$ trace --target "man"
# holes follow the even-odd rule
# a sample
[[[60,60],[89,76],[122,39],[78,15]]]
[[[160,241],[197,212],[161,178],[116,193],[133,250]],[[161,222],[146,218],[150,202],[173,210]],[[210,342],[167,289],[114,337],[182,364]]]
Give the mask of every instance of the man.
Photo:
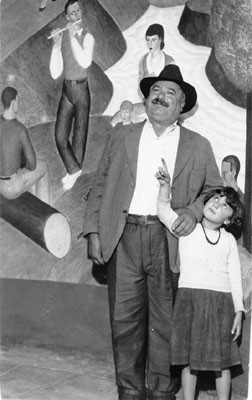
[[[84,237],[88,237],[88,249],[90,258],[98,264],[108,263],[108,288],[116,378],[120,400],[138,400],[153,399],[173,400],[177,389],[170,375],[170,337],[173,296],[171,269],[176,272],[177,239],[169,233],[157,218],[157,207],[158,183],[155,179],[155,173],[164,158],[173,177],[172,184],[172,206],[179,215],[175,225],[175,235],[180,236],[190,234],[202,217],[202,201],[207,190],[213,186],[220,185],[221,181],[213,153],[209,142],[198,134],[181,127],[177,123],[180,114],[188,111],[195,105],[197,97],[194,87],[184,81],[177,65],[170,65],[165,67],[158,77],[144,78],[139,85],[146,100],[145,105],[148,120],[140,123],[123,126],[112,134],[102,156],[88,201],[84,221]]]
[[[51,34],[54,41],[50,61],[50,72],[53,79],[57,79],[63,72],[64,78],[62,96],[59,105],[56,122],[55,133],[56,144],[60,155],[66,169],[67,173],[62,180],[63,186],[65,190],[71,189],[80,175],[87,141],[88,127],[90,104],[90,95],[88,81],[88,67],[91,65],[94,45],[94,39],[92,35],[84,31],[81,20],[82,16],[80,6],[77,0],[68,0],[65,6],[65,15],[68,22],[66,29],[63,33],[60,29],[53,30]],[[74,123],[73,129],[72,144],[69,139],[71,133],[72,123]]]
[[[240,169],[240,162],[237,156],[233,155],[229,155],[225,157],[224,157],[222,161],[221,168],[221,174],[224,186],[229,186],[239,193],[241,200],[244,201],[244,195],[238,185],[237,180]]]
[[[6,87],[2,93],[1,98],[4,109],[1,119],[1,124],[0,141],[1,145],[0,172],[0,193],[5,197],[9,199],[13,199],[18,197],[26,191],[30,191],[43,201],[49,204],[50,203],[48,170],[47,165],[43,160],[37,160],[35,152],[28,132],[25,126],[15,118],[18,111],[18,95],[17,90],[12,87]]]

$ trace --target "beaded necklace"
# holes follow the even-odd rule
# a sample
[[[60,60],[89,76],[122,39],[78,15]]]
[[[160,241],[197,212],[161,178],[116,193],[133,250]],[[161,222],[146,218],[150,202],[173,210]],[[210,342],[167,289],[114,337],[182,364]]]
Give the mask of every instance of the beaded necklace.
[[[208,243],[212,245],[216,245],[219,241],[221,236],[221,231],[219,227],[218,230],[219,234],[217,239],[216,242],[212,242],[208,237],[206,233],[205,229],[202,223],[200,223],[202,227],[205,237]]]

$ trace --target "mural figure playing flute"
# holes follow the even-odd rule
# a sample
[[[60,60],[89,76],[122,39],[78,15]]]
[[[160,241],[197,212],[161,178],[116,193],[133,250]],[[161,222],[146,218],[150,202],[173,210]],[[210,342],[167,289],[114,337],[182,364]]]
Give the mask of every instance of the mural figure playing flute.
[[[90,33],[86,33],[82,25],[82,12],[78,0],[68,0],[65,5],[64,10],[67,22],[66,29],[56,29],[52,31],[50,37],[54,42],[51,55],[49,68],[52,78],[56,79],[63,73],[64,77],[61,100],[60,101],[57,114],[55,130],[55,137],[57,148],[66,169],[66,174],[62,179],[63,186],[65,190],[71,189],[82,172],[82,167],[86,146],[88,130],[90,103],[90,95],[88,81],[88,68],[92,62],[94,43],[94,38]],[[70,136],[73,124],[73,133],[71,143]]]

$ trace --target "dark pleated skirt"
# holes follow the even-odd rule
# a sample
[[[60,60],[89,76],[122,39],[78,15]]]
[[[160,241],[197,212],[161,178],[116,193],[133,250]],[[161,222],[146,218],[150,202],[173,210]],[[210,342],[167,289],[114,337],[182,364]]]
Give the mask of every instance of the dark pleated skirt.
[[[191,370],[198,371],[219,371],[241,364],[238,346],[236,341],[232,342],[231,330],[234,319],[234,308],[231,293],[226,293],[210,290],[183,288],[179,288],[176,299],[173,317],[172,346],[172,365],[189,365]]]

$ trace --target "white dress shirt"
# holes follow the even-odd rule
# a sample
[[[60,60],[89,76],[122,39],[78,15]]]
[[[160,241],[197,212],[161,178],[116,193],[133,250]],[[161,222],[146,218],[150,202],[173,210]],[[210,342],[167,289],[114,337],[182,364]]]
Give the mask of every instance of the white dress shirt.
[[[142,133],[139,144],[137,170],[136,177],[136,184],[129,210],[129,214],[148,215],[157,215],[157,198],[159,190],[159,183],[155,175],[162,163],[161,158],[165,159],[170,175],[172,178],[174,170],[180,133],[180,128],[176,123],[167,128],[163,134],[158,137],[155,132],[150,122],[146,120]]]

